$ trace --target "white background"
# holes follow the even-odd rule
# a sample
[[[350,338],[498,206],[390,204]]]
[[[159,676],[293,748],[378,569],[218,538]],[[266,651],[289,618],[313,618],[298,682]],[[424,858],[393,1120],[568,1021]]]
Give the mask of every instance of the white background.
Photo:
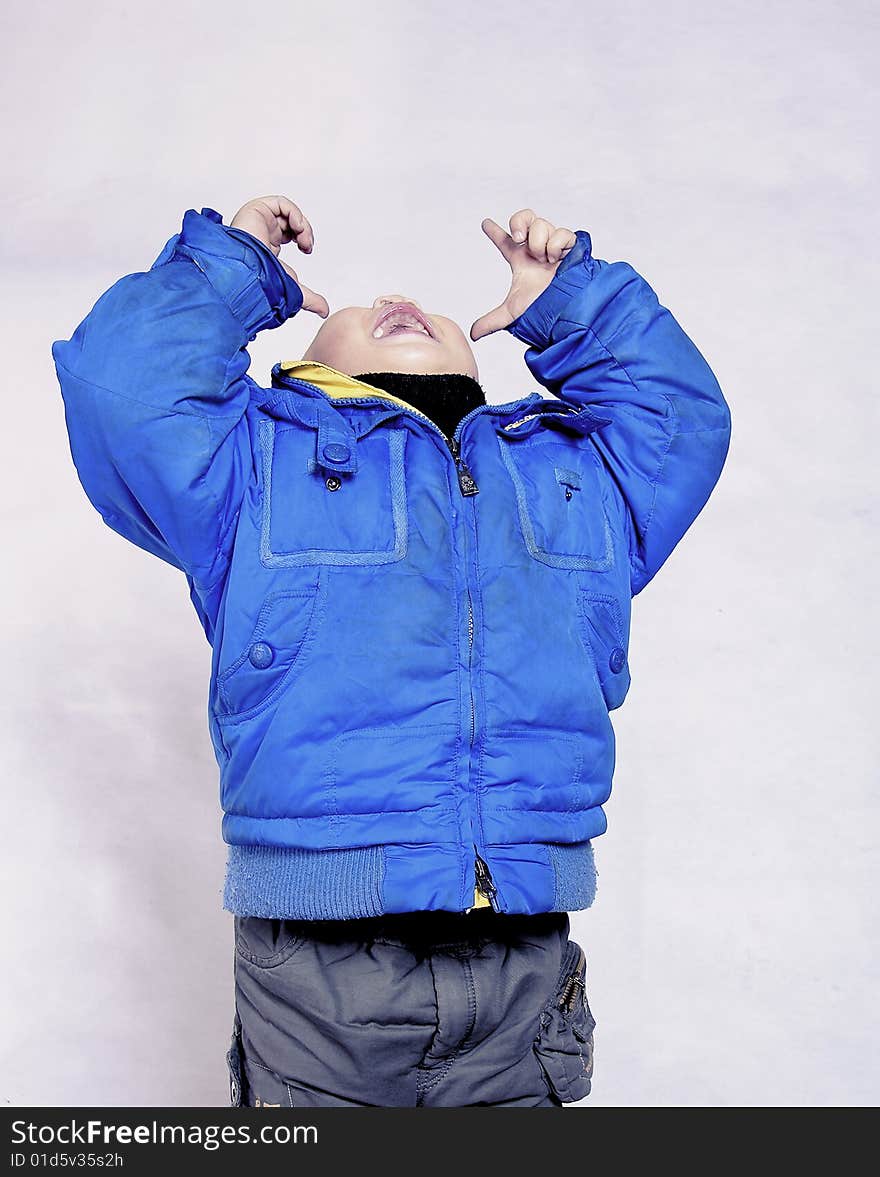
[[[658,577],[634,603],[631,695],[616,716],[618,763],[607,834],[597,841],[599,899],[572,923],[589,956],[589,996],[598,1022],[594,1092],[584,1106],[868,1105],[877,1101],[876,831],[876,574],[877,465],[876,236],[877,7],[868,3],[757,2],[473,3],[229,3],[27,3],[4,8],[2,247],[5,414],[2,427],[3,625],[3,1059],[0,1098],[11,1105],[225,1105],[232,1010],[232,917],[220,906],[224,852],[206,709],[209,651],[180,573],[117,538],[85,499],[71,462],[49,345],[71,331],[118,276],[148,268],[189,208],[215,207],[227,222],[248,198],[279,192],[299,202],[317,230],[314,255],[289,262],[337,308],[398,289],[467,326],[506,291],[505,266],[479,228],[528,205],[558,224],[591,230],[596,256],[633,263],[709,358],[733,411],[729,461],[712,499]],[[520,344],[504,332],[476,345],[483,383],[494,402],[532,391]],[[299,357],[319,322],[304,314],[253,343],[251,375],[265,383],[274,360]]]

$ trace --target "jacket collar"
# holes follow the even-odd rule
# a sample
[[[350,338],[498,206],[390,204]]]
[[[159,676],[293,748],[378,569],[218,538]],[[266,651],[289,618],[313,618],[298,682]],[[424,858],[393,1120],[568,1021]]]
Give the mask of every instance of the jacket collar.
[[[310,422],[314,415],[328,412],[345,417],[356,436],[362,436],[384,420],[406,410],[425,420],[430,420],[424,413],[401,398],[317,361],[291,360],[276,363],[272,368],[271,389],[258,393],[258,403],[263,410],[278,418]],[[287,380],[295,380],[297,385],[292,387]]]
[[[336,418],[341,412],[354,437],[363,436],[382,421],[405,410],[429,421],[426,415],[406,401],[370,384],[317,361],[300,359],[278,362],[272,367],[272,389],[260,395],[260,406],[271,415],[282,419],[297,420],[316,426],[319,419],[326,419],[328,409]],[[581,433],[589,433],[610,421],[596,415],[587,407],[553,398],[549,400],[536,391],[503,406],[488,404],[484,410],[497,418],[496,429],[511,439],[526,436],[542,425],[560,426]],[[523,420],[510,420],[523,410],[528,414]],[[295,389],[284,382],[293,379],[301,386]]]

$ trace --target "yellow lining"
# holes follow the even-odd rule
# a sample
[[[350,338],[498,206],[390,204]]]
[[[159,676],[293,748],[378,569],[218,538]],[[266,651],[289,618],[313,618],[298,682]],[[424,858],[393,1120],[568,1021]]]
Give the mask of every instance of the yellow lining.
[[[430,420],[426,415],[404,400],[320,362],[300,359],[280,363],[280,369],[294,377],[315,385],[331,396],[338,397],[366,396],[379,397],[401,405],[423,417]]]
[[[480,908],[491,907],[490,901],[477,886],[475,887],[474,894],[474,901],[473,906],[465,910],[469,912]]]

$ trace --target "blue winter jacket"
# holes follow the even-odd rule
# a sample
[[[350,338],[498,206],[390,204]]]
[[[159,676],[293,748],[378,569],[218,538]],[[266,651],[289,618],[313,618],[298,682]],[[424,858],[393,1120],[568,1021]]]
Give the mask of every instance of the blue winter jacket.
[[[229,911],[272,918],[344,918],[429,909],[463,910],[489,902],[502,913],[531,913],[587,907],[595,890],[591,840],[605,831],[616,744],[609,714],[627,696],[631,599],[648,584],[702,509],[723,469],[730,438],[729,409],[705,358],[628,263],[598,261],[583,230],[546,291],[507,329],[527,346],[525,364],[544,390],[470,411],[449,439],[415,407],[361,381],[301,379],[298,364],[275,364],[268,389],[250,379],[247,343],[299,311],[303,294],[269,249],[209,208],[190,211],[149,270],[122,277],[102,296],[70,338],[52,344],[73,459],[86,495],[111,529],[183,571],[213,654],[207,720],[219,768],[224,840],[230,845],[224,902]]]

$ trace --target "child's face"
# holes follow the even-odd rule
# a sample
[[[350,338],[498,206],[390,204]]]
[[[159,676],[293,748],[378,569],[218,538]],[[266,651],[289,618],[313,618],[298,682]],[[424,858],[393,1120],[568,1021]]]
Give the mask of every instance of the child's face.
[[[478,379],[477,365],[467,337],[456,323],[443,316],[425,313],[414,300],[401,295],[378,296],[371,307],[347,307],[328,315],[302,358],[320,362],[350,375],[373,372],[432,373],[461,373]]]

